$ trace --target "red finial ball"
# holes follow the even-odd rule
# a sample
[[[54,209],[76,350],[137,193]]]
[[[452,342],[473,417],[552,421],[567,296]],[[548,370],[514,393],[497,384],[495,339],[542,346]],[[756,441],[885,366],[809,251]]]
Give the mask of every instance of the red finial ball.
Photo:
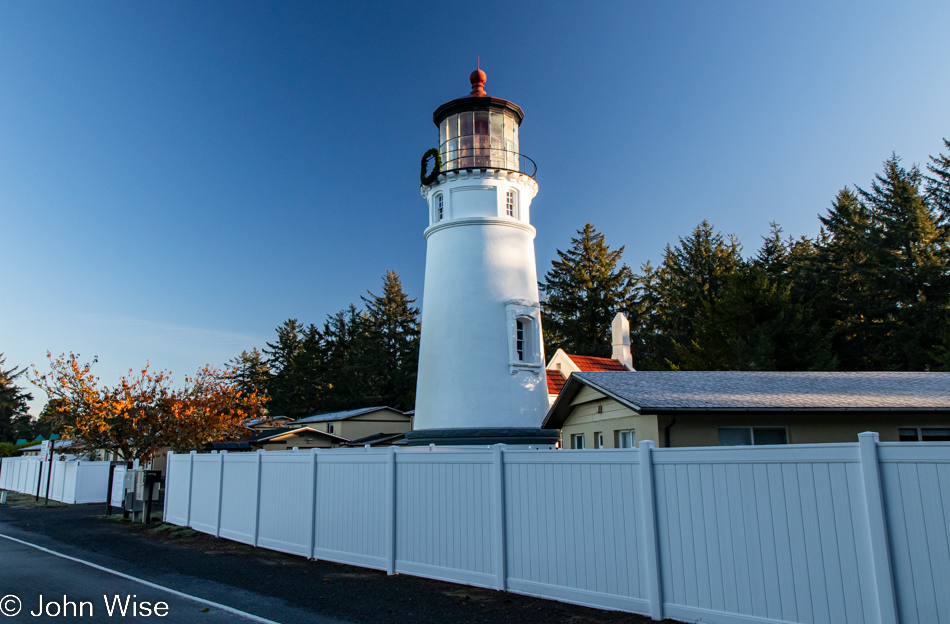
[[[484,88],[484,86],[487,80],[487,76],[485,72],[479,69],[477,69],[471,73],[470,78],[472,89],[470,95],[475,97],[486,96],[487,94]]]

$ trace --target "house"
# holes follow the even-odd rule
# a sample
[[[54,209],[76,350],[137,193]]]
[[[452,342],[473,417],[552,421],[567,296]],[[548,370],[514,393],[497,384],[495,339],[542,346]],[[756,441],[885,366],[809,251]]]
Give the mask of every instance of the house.
[[[267,451],[284,450],[295,448],[301,449],[322,448],[334,448],[342,446],[348,441],[347,439],[327,432],[316,427],[306,426],[275,429],[263,432],[261,436],[249,442],[252,449],[263,449]]]
[[[412,412],[402,412],[393,408],[381,406],[319,414],[283,423],[281,427],[260,430],[250,442],[252,447],[268,450],[280,450],[292,448],[335,448],[339,446],[387,445],[397,442],[412,428]]]
[[[404,433],[412,430],[412,415],[389,407],[381,406],[325,413],[315,415],[299,419],[288,424],[287,427],[309,427],[350,440],[380,433]]]
[[[558,349],[546,366],[549,405],[553,404],[567,380],[573,373],[580,372],[611,371],[634,371],[630,349],[629,322],[623,313],[618,313],[613,320],[611,328],[613,347],[613,353],[611,358],[598,357],[567,354],[563,349]]]
[[[619,372],[576,372],[568,378],[541,426],[561,429],[563,448],[619,448],[636,446],[643,439],[653,440],[658,447],[850,442],[862,431],[878,431],[881,441],[950,441],[950,373],[924,372],[765,372],[705,371]]]

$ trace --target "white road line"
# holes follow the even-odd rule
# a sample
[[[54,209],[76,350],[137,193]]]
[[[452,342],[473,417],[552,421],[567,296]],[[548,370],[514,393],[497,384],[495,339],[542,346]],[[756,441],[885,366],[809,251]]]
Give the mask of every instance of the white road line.
[[[160,585],[90,562],[54,551],[1,533],[0,537],[38,550],[68,560],[129,580],[136,582],[151,588],[155,589],[211,607],[216,608],[237,616],[263,624],[280,624],[280,623],[219,603],[185,593]]]

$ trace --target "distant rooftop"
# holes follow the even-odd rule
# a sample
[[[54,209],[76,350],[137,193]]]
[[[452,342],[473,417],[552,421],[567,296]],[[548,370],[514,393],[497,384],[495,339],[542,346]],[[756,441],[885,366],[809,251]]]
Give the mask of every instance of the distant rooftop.
[[[370,412],[386,409],[391,409],[396,412],[403,413],[398,410],[384,406],[377,406],[352,410],[323,413],[299,419],[293,422],[293,424],[323,422],[342,420]]]
[[[565,353],[581,371],[629,371],[621,362],[614,359],[608,358],[567,354]]]
[[[561,371],[554,369],[549,369],[545,371],[546,373],[547,384],[548,390],[548,394],[558,394],[561,390],[566,382],[566,380]]]

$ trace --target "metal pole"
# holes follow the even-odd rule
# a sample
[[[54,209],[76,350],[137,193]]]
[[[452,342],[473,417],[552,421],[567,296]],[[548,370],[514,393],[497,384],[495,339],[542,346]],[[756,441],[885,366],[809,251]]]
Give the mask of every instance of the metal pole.
[[[114,486],[115,467],[116,468],[115,462],[110,462],[109,470],[108,485],[106,507],[106,515],[111,517],[111,512],[112,504],[111,506],[112,493]]]
[[[53,440],[51,434],[50,447],[50,456],[48,469],[47,474],[46,494],[45,499],[44,505],[48,505],[50,485],[50,481],[52,469],[53,461],[53,457],[55,446],[55,440]]]
[[[152,506],[152,500],[153,492],[155,484],[150,482],[148,489],[146,505],[146,508],[144,520],[144,524],[149,524],[151,520]]]
[[[41,489],[42,479],[42,472],[43,461],[38,458],[37,471],[37,482],[35,498],[35,502],[38,502],[39,498],[39,494]]]

